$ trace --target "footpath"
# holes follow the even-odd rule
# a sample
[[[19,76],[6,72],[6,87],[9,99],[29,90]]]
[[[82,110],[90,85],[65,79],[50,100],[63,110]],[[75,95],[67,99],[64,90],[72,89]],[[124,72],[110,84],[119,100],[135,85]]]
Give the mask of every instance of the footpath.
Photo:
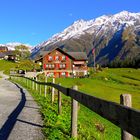
[[[40,140],[44,139],[43,135],[41,130],[43,126],[43,122],[41,118],[41,116],[39,112],[39,107],[28,92],[24,89],[22,88],[18,85],[16,85],[7,80],[8,77],[1,72],[0,71],[0,76],[2,76],[2,78],[0,78],[0,140]]]

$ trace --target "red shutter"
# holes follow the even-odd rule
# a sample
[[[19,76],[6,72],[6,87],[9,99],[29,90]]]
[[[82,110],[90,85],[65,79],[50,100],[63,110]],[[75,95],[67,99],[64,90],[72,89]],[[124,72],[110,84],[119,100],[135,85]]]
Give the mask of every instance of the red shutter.
[[[56,57],[54,55],[54,60],[56,60]]]
[[[58,68],[60,68],[60,64],[58,64]]]
[[[43,67],[44,71],[46,68],[46,64],[44,64]]]
[[[62,60],[62,56],[60,56],[60,62]]]
[[[49,60],[49,56],[46,56],[46,60],[48,61]]]
[[[55,64],[55,68],[57,69],[57,64]]]
[[[66,64],[66,70],[68,68],[68,64]]]
[[[66,58],[67,61],[69,59],[67,55]]]
[[[57,72],[54,72],[54,76],[56,79]]]
[[[66,76],[67,78],[69,74],[67,73],[69,72],[66,72]]]

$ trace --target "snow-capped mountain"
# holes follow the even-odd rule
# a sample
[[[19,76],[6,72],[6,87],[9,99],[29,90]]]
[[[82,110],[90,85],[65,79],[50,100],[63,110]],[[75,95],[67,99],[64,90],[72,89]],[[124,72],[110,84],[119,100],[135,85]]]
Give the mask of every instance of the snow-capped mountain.
[[[97,54],[96,58],[99,63],[104,63],[110,62],[111,61],[117,57],[117,55],[121,55],[119,59],[123,58],[123,53],[121,52],[122,48],[125,44],[124,40],[123,39],[124,35],[122,34],[126,34],[128,39],[130,38],[131,34],[136,37],[134,40],[138,39],[137,40],[135,47],[136,46],[138,45],[140,32],[139,33],[140,27],[140,13],[132,13],[127,11],[123,11],[119,13],[114,15],[104,15],[95,19],[87,21],[83,20],[79,20],[75,22],[70,26],[60,33],[58,33],[53,36],[48,40],[36,46],[33,51],[32,55],[39,50],[49,50],[55,47],[60,47],[66,50],[71,51],[86,51],[87,54],[89,58],[89,62],[92,63],[92,57],[91,52],[92,48],[96,48],[96,54]],[[125,50],[127,50],[125,55],[131,50],[129,46],[129,49],[125,47]],[[103,58],[108,59],[103,62]],[[129,35],[126,30],[129,30],[127,31],[131,33]],[[117,49],[117,45],[118,47],[117,51],[115,48],[115,45]],[[107,51],[106,47],[107,48],[111,49]]]
[[[24,45],[28,47],[31,52],[32,47],[33,48],[31,45],[27,44],[25,44],[17,42],[9,42],[11,43],[1,44],[0,45],[0,46],[4,46],[8,47],[8,50],[15,50],[15,47],[20,45]]]

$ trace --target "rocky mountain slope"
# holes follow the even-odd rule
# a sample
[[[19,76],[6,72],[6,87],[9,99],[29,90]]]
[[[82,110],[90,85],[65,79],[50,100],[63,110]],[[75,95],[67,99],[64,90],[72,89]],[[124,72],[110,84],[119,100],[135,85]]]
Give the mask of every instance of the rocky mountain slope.
[[[54,35],[53,37],[46,41],[38,45],[33,49],[32,56],[36,55],[40,50],[47,51],[52,49],[56,47],[60,47],[66,51],[76,51],[74,52],[82,51],[86,52],[89,61],[89,65],[93,65],[93,58],[92,49],[95,48],[96,60],[96,62],[102,65],[106,65],[113,61],[117,60],[119,61],[123,61],[127,59],[134,59],[140,56],[140,13],[132,13],[125,11],[123,11],[119,13],[114,15],[104,15],[98,18],[88,21],[80,20],[75,22],[70,26],[67,28],[62,32]]]

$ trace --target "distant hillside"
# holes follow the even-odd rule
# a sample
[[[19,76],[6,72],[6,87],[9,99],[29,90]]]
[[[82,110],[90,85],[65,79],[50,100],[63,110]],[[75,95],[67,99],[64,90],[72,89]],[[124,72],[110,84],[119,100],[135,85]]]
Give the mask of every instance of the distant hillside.
[[[17,46],[24,45],[28,47],[31,52],[32,46],[30,46],[30,45],[17,42],[12,42],[10,43],[4,44],[0,44],[0,47],[7,47],[9,51],[10,50],[15,50],[16,45]]]
[[[95,48],[96,58],[97,63],[104,65],[110,64],[112,62],[116,61],[120,61],[135,60],[140,57],[140,13],[132,13],[125,11],[123,11],[119,13],[114,15],[105,15],[95,19],[88,21],[81,20],[77,21],[62,32],[55,35],[51,38],[35,47],[32,53],[32,57],[37,54],[40,50],[50,50],[56,47],[59,47],[67,51],[82,51],[86,52],[88,57],[89,62],[89,66],[93,64],[93,60],[92,49]]]
[[[13,62],[4,60],[0,60],[0,71],[4,71],[4,73],[9,74],[9,72],[11,68],[15,68],[17,64]]]

